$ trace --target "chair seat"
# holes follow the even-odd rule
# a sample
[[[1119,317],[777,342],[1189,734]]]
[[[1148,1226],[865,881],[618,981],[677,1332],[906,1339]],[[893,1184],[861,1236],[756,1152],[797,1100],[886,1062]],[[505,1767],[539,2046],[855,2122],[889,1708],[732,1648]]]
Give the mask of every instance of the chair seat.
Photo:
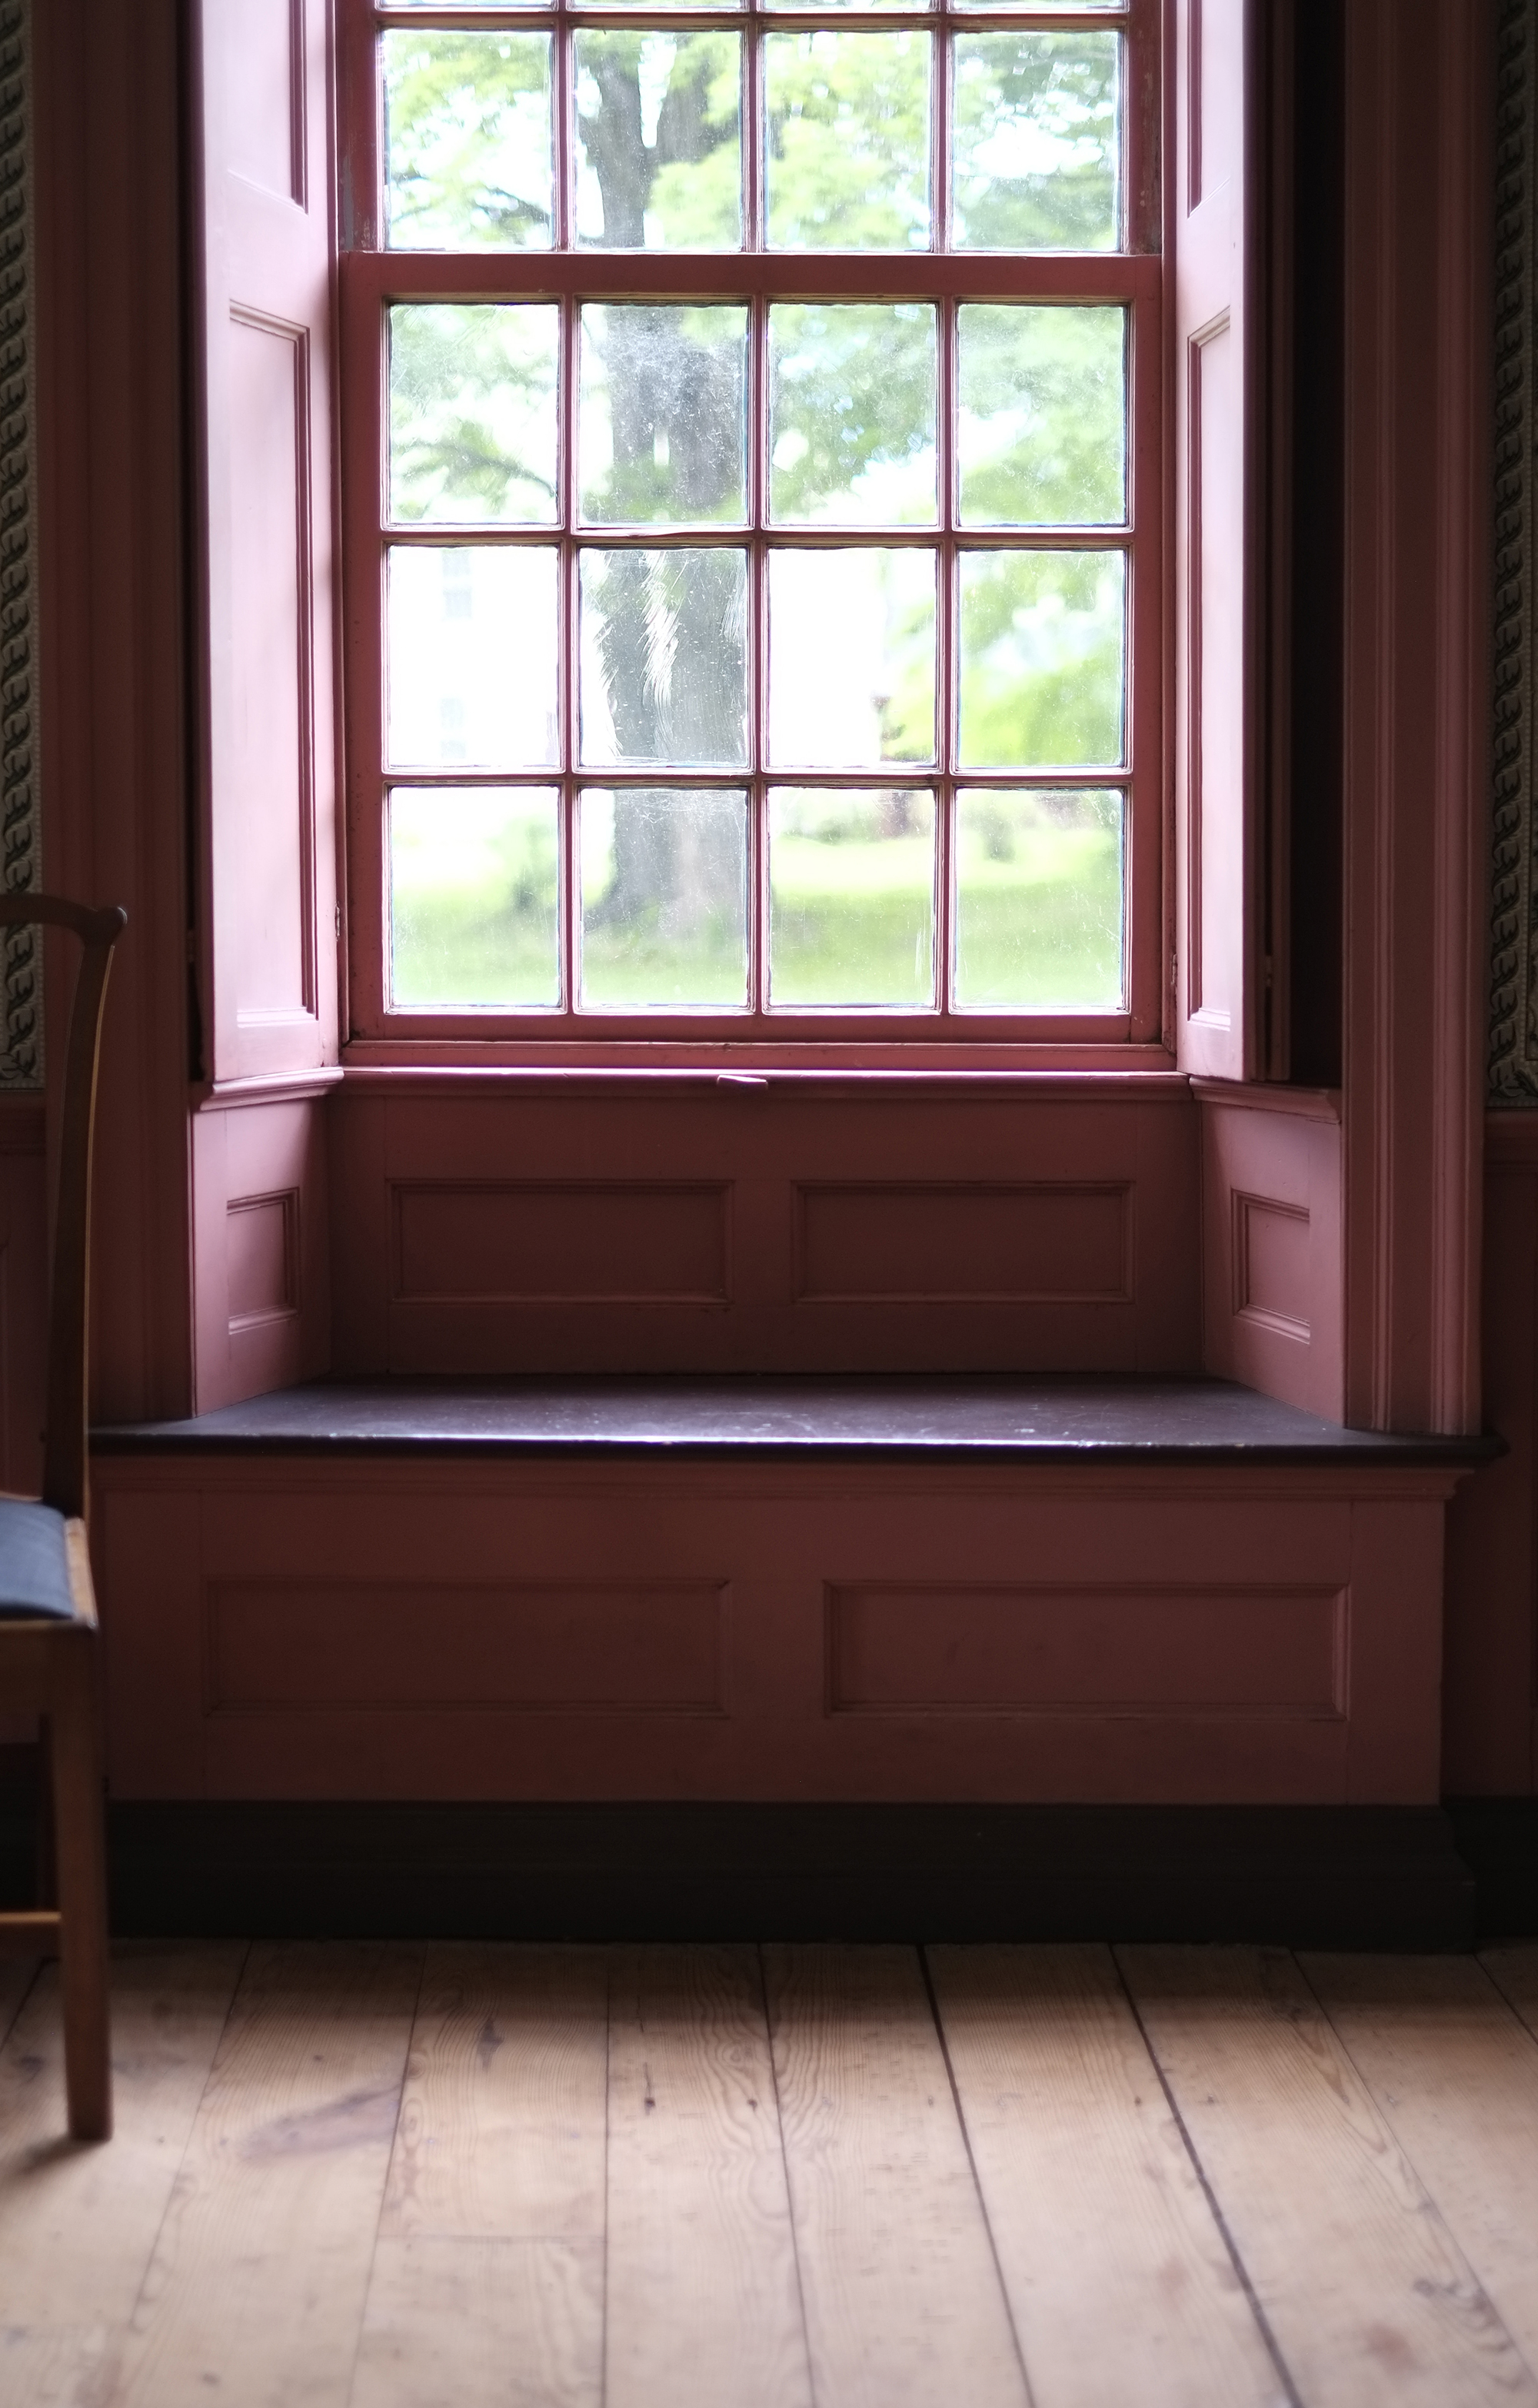
[[[43,1502],[0,1497],[0,1620],[43,1617],[70,1621],[77,1619],[78,1609],[71,1584],[65,1541],[66,1517]]]

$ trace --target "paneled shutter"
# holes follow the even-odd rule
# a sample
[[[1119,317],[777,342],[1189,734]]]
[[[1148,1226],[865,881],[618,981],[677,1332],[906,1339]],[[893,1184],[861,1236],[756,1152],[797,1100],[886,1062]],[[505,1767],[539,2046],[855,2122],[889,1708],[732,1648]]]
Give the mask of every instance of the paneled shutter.
[[[1258,34],[1254,0],[1171,0],[1169,63],[1174,135],[1169,234],[1173,265],[1176,446],[1174,491],[1175,581],[1176,1015],[1181,1066],[1196,1073],[1241,1080],[1257,1072],[1259,1010],[1258,967],[1259,777],[1258,380],[1254,366],[1260,320],[1254,294],[1252,84]]]
[[[332,299],[330,0],[193,0],[194,85],[200,240],[194,273],[204,483],[199,540],[205,617],[200,963],[206,1066],[215,1082],[300,1074],[336,1057],[337,1034],[332,462],[330,384]]]

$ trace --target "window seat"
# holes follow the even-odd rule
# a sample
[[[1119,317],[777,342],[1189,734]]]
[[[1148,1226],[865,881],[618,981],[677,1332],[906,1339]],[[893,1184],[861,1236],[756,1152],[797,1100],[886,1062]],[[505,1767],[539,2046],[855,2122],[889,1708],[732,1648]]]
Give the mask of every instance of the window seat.
[[[1383,1435],[1342,1427],[1232,1383],[1210,1380],[965,1377],[654,1377],[325,1381],[277,1391],[190,1419],[100,1427],[92,1434],[96,1457],[456,1455],[468,1459],[569,1456],[1084,1467],[1154,1466],[1474,1467],[1501,1450],[1497,1440]]]
[[[97,1430],[93,1442],[94,1531],[108,1670],[111,1784],[118,1799],[584,1806],[648,1799],[656,1804],[1431,1808],[1439,1798],[1444,1518],[1447,1498],[1492,1450],[1491,1441],[1368,1435],[1221,1382],[1001,1377],[337,1380],[269,1394],[188,1420]]]

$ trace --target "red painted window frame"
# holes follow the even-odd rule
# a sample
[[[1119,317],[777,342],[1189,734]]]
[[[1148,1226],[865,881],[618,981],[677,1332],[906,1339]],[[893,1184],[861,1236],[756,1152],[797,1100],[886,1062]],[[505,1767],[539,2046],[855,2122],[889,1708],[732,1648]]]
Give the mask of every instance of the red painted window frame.
[[[473,25],[470,14],[341,0],[340,445],[348,906],[344,972],[351,1060],[380,1062],[652,1064],[748,1052],[772,1064],[979,1068],[1167,1068],[1169,982],[1168,644],[1165,305],[1159,173],[1161,0],[1136,0],[1089,15],[1031,8],[1032,27],[1120,31],[1125,38],[1124,251],[1089,253],[666,253],[584,249],[455,253],[378,249],[381,127],[375,43],[383,26]],[[1122,1012],[987,1014],[947,1008],[943,934],[935,1010],[585,1014],[566,1006],[526,1014],[391,1012],[386,1007],[387,891],[383,817],[385,314],[395,300],[555,299],[570,318],[582,298],[822,298],[1126,300],[1129,313],[1127,918],[1128,1003]],[[744,32],[790,31],[830,20],[841,30],[1008,31],[1022,26],[1020,11],[765,7],[751,1],[740,8],[690,7],[687,24]],[[519,30],[538,31],[614,23],[617,7],[568,0],[558,24],[554,7],[519,9]],[[950,816],[938,765],[941,920],[946,917]],[[942,710],[953,673],[942,614],[937,625],[937,672]],[[676,31],[681,11],[625,7],[624,20]],[[569,898],[572,811],[562,808],[563,886]],[[557,105],[555,176],[567,173],[565,111]],[[542,781],[570,790],[578,777],[571,760]],[[750,576],[767,539],[749,529]],[[562,935],[568,970],[572,940],[566,901]],[[941,524],[930,538],[943,556],[951,542]],[[553,540],[573,550],[574,533],[558,528]],[[744,79],[744,110],[755,87],[751,69]],[[762,910],[756,867],[753,916]]]

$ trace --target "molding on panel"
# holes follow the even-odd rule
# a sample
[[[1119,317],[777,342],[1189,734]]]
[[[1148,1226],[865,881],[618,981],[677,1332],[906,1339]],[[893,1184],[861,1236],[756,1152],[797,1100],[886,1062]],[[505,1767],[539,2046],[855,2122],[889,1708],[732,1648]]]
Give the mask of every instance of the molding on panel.
[[[30,0],[0,0],[0,853],[6,888],[26,892],[41,883],[39,738],[36,708],[36,626],[33,556],[33,411]],[[24,926],[7,932],[4,951],[4,1024],[0,1038],[0,1088],[37,1088],[44,1076],[40,932]]]
[[[1531,518],[1535,434],[1532,266],[1535,208],[1531,150],[1538,89],[1538,48],[1533,39],[1531,0],[1502,0],[1499,22],[1494,248],[1493,710],[1489,1019],[1487,1071],[1489,1098],[1497,1108],[1538,1107],[1538,916],[1535,912],[1532,775],[1532,698]]]

